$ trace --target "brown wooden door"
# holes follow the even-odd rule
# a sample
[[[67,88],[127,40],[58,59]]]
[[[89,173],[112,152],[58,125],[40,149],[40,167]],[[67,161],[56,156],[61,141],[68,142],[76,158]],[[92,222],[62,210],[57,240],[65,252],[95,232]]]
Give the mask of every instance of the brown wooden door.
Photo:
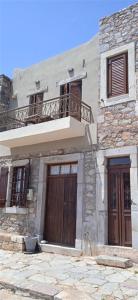
[[[53,175],[49,174],[48,177],[47,186],[46,213],[44,233],[44,238],[50,243],[59,244],[69,246],[75,246],[76,222],[76,210],[77,188],[77,174],[71,174],[69,171],[68,174],[61,174]]]
[[[71,95],[71,100],[70,105],[71,115],[75,118],[80,121],[81,119],[81,106],[82,90],[82,81],[80,80],[73,82],[70,83],[70,91],[69,91]]]
[[[109,244],[113,245],[130,246],[132,245],[132,240],[131,217],[131,206],[130,183],[130,170],[129,166],[113,166],[109,168],[108,173],[108,240]]]
[[[77,189],[77,175],[73,175],[69,176],[68,174],[68,176],[64,178],[64,199],[63,218],[63,244],[73,246],[75,246],[75,242],[76,226],[76,207]]]
[[[46,218],[45,233],[45,237],[47,241],[53,243],[62,244],[63,226],[63,219],[64,199],[64,178],[57,176],[49,176],[48,180],[47,189],[47,193],[46,212]]]

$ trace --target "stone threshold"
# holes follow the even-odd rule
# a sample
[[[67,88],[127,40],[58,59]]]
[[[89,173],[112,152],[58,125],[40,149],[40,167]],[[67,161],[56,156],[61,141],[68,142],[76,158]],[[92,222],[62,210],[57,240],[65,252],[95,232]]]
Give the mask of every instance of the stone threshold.
[[[69,247],[62,246],[50,244],[44,244],[40,243],[40,245],[42,252],[52,253],[57,254],[71,256],[78,257],[82,255],[82,251],[78,249]]]
[[[125,269],[133,266],[133,264],[131,260],[127,258],[124,258],[116,256],[102,255],[98,256],[97,255],[96,260],[97,264],[111,267],[116,267]]]
[[[0,280],[0,285],[3,289],[8,290],[6,289],[13,291],[13,292],[18,290],[19,291],[23,293],[22,296],[27,294],[31,297],[35,299],[42,299],[49,300],[60,299],[59,297],[58,299],[58,294],[60,294],[61,290],[55,286],[44,283],[37,282],[35,281],[36,282],[29,281],[31,282],[25,281],[21,284],[15,284],[7,281],[7,278],[6,281],[4,281]]]
[[[97,244],[96,249],[95,255],[102,255],[117,256],[125,258],[131,259],[133,262],[138,263],[138,250],[131,247],[118,246],[106,245],[98,245]]]

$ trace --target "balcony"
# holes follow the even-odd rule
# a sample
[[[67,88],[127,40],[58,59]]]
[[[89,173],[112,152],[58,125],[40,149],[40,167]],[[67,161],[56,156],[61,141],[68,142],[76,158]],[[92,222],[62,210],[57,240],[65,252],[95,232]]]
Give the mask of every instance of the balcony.
[[[15,109],[11,110],[4,111],[0,113],[0,144],[11,148],[25,145],[29,145],[57,140],[76,137],[83,136],[85,135],[85,123],[92,123],[92,111],[90,106],[83,102],[80,103],[77,98],[77,97],[71,94],[67,94],[62,96],[38,103],[33,104]]]

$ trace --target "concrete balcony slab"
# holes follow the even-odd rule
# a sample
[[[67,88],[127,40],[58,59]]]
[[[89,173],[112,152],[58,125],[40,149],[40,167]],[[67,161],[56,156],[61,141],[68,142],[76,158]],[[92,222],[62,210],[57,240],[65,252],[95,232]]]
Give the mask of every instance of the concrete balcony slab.
[[[80,137],[85,135],[85,125],[79,121],[74,118],[69,116],[64,118],[49,121],[37,124],[32,124],[24,127],[8,130],[9,131],[0,132],[0,145],[6,146],[10,148],[13,148],[22,146],[35,144],[53,141],[71,138]]]

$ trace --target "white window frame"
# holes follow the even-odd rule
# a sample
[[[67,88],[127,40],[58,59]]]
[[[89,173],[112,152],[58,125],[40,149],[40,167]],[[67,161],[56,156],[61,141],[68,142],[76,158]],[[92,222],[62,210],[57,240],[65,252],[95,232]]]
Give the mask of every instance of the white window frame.
[[[101,66],[100,85],[100,101],[102,106],[109,106],[126,102],[134,100],[136,100],[136,82],[135,63],[135,43],[133,42],[116,48],[105,52],[101,54]],[[125,52],[128,52],[128,94],[124,94],[113,97],[108,98],[107,95],[107,59],[113,56],[118,55]]]

